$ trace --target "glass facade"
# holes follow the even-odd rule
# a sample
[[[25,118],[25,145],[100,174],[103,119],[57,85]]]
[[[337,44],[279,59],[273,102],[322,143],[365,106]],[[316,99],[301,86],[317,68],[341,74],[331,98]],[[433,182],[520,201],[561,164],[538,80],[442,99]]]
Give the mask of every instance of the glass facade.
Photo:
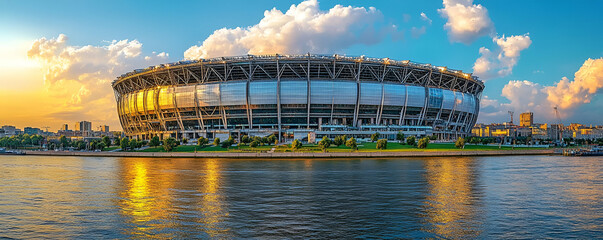
[[[322,126],[337,126],[354,130],[369,128],[378,129],[397,125],[406,126],[426,126],[443,131],[467,133],[477,118],[480,95],[484,85],[477,81],[470,82],[470,75],[456,72],[456,76],[443,78],[448,83],[434,86],[439,81],[424,81],[431,76],[429,69],[423,65],[414,69],[404,66],[395,74],[391,73],[391,65],[367,65],[361,61],[349,61],[344,65],[334,65],[322,59],[315,64],[312,59],[304,58],[293,63],[281,63],[256,62],[237,64],[227,62],[214,63],[212,73],[201,78],[201,72],[192,68],[188,73],[179,75],[178,80],[165,81],[170,76],[151,80],[158,85],[145,88],[136,84],[113,86],[117,97],[118,113],[126,134],[133,135],[146,132],[205,131],[239,129],[278,129],[305,128],[316,129]],[[281,79],[276,76],[279,68],[282,73]],[[443,81],[439,75],[431,79]],[[172,75],[180,69],[172,68]],[[382,76],[385,68],[390,72]],[[210,80],[217,76],[222,78]],[[443,74],[439,71],[432,74]]]

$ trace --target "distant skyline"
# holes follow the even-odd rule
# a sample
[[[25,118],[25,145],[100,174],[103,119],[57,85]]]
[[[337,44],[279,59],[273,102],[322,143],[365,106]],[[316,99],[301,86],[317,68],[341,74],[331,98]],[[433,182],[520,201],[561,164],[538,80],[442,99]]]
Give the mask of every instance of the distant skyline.
[[[473,73],[485,82],[478,123],[509,122],[508,111],[514,111],[516,120],[525,111],[534,112],[534,123],[556,123],[553,107],[558,106],[564,123],[603,124],[603,99],[600,94],[603,83],[603,18],[599,12],[603,7],[603,1],[482,1],[460,0],[426,1],[256,1],[201,2],[195,1],[172,3],[161,1],[0,1],[0,125],[41,127],[50,126],[50,131],[56,131],[65,123],[70,125],[85,120],[97,125],[108,125],[115,130],[121,129],[110,84],[117,76],[135,69],[178,60],[249,54],[341,54],[423,62]]]

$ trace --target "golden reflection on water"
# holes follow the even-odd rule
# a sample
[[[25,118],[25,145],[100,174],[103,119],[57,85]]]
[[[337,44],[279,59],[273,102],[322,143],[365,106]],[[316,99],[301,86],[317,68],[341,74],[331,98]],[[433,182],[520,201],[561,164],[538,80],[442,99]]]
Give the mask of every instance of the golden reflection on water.
[[[137,159],[129,158],[120,160],[122,187],[120,205],[121,214],[128,219],[130,226],[124,229],[124,233],[130,237],[141,238],[173,238],[181,235],[186,238],[188,233],[196,229],[201,230],[211,237],[221,237],[230,232],[224,221],[228,214],[221,186],[223,183],[222,164],[218,159],[198,160],[180,159],[176,160],[162,159]],[[200,223],[196,226],[182,224],[191,220]],[[178,229],[178,231],[163,232],[170,229]],[[183,169],[193,171],[181,171]]]
[[[474,190],[475,180],[474,173],[475,169],[473,165],[475,160],[470,158],[451,158],[445,159],[433,159],[425,161],[425,166],[426,172],[425,176],[428,183],[428,193],[426,197],[426,214],[425,219],[429,228],[424,230],[435,234],[440,237],[449,238],[468,238],[478,236],[480,230],[476,228],[475,223],[477,217],[476,212],[476,202],[474,198]]]
[[[224,219],[228,216],[228,212],[225,208],[225,202],[223,193],[221,191],[220,186],[222,183],[222,166],[220,161],[216,159],[208,159],[204,161],[204,174],[200,175],[201,179],[200,180],[202,184],[200,191],[202,195],[202,200],[199,205],[201,207],[199,210],[202,214],[201,222],[206,233],[211,237],[215,237],[226,233],[230,230],[224,227]]]
[[[121,199],[119,203],[120,205],[121,214],[129,218],[132,228],[126,229],[126,234],[136,237],[149,238],[162,238],[166,236],[155,233],[159,230],[169,227],[164,223],[171,213],[168,212],[171,207],[173,200],[169,190],[173,185],[173,175],[169,171],[158,174],[157,169],[162,169],[169,168],[170,161],[161,162],[157,161],[149,161],[149,159],[122,159],[120,163],[122,170],[122,183],[124,188],[120,195]]]

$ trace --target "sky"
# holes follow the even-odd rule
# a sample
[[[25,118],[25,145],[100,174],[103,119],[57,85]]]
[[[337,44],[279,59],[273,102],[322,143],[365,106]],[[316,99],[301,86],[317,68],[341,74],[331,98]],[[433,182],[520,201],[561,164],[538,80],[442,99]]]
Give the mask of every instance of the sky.
[[[0,125],[48,127],[54,132],[64,123],[74,125],[76,121],[93,121],[93,127],[108,125],[114,130],[121,129],[117,115],[114,96],[110,84],[117,76],[135,69],[180,60],[251,54],[339,54],[415,61],[470,72],[485,82],[478,122],[487,123],[509,121],[508,111],[514,111],[516,120],[520,112],[533,111],[536,123],[556,123],[554,107],[558,107],[562,123],[603,124],[603,43],[603,0],[559,1],[477,1],[467,0],[411,1],[182,1],[175,3],[163,1],[15,1],[0,0]]]

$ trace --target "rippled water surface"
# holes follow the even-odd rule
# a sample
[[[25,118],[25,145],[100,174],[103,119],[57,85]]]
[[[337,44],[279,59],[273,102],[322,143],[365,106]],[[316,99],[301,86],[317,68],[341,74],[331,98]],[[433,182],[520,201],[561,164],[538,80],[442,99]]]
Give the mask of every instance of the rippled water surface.
[[[591,239],[603,236],[603,157],[518,156],[498,157],[387,159],[329,160],[314,159],[294,160],[180,159],[0,156],[0,238],[227,238],[345,238],[356,237],[391,238],[574,238]]]

